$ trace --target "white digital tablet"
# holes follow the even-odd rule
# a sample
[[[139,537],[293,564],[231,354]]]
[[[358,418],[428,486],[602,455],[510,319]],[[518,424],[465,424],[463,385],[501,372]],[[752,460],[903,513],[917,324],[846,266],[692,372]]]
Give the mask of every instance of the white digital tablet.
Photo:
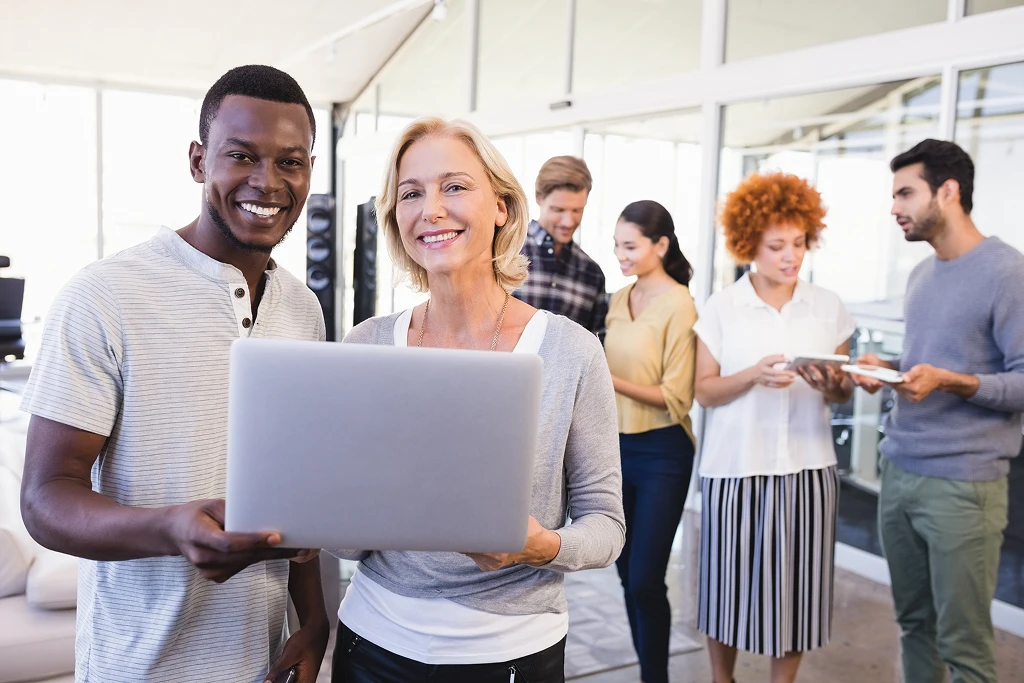
[[[802,354],[795,357],[786,364],[785,369],[789,371],[795,371],[802,367],[809,366],[834,366],[837,370],[841,368],[843,364],[849,363],[850,357],[846,355],[836,354]]]
[[[773,367],[777,370],[795,371],[802,367],[811,366],[823,366],[830,365],[838,369],[844,364],[850,362],[850,357],[846,355],[834,354],[800,354],[787,361],[775,364]]]
[[[413,550],[469,552],[520,552],[526,546],[540,405],[542,364],[539,355],[276,340],[243,339],[233,342],[230,356],[225,529],[237,532],[278,531],[284,547],[374,550]]]
[[[868,377],[886,383],[893,384],[903,382],[903,375],[897,371],[887,368],[870,366],[850,365],[843,365],[841,369],[848,373]]]

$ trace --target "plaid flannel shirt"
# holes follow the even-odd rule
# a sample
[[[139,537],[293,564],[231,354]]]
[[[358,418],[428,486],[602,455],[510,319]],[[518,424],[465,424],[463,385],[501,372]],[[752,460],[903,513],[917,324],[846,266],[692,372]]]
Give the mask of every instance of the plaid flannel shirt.
[[[517,298],[535,307],[568,317],[603,339],[608,308],[608,298],[605,288],[605,277],[599,265],[583,252],[577,244],[571,243],[562,247],[560,254],[555,255],[553,238],[535,221],[530,221],[528,237],[521,252],[530,259],[530,271],[527,280],[513,295]]]

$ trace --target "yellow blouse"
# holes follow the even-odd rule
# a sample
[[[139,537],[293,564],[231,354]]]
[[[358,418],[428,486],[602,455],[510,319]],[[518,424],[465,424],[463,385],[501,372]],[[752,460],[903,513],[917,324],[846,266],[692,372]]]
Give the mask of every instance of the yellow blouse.
[[[668,409],[659,409],[616,393],[619,433],[634,434],[679,424],[683,426],[692,440],[693,436],[689,412],[693,403],[695,367],[695,336],[693,330],[697,315],[693,299],[687,286],[678,285],[656,297],[634,321],[629,308],[629,297],[633,284],[612,294],[606,325],[605,349],[610,370],[613,375],[637,384],[660,386]]]

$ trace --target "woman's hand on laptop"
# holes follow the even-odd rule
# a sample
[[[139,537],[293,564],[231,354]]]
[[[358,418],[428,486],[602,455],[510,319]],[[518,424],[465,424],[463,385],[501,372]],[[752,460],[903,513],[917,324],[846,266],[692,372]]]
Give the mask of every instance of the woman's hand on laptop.
[[[556,532],[546,529],[531,515],[528,523],[526,548],[521,552],[516,554],[506,553],[488,554],[482,553],[466,553],[477,565],[483,571],[495,571],[516,564],[525,564],[533,566],[541,566],[548,563],[556,557],[561,547],[561,538]]]
[[[219,583],[224,582],[250,565],[266,560],[293,558],[300,554],[299,549],[278,548],[281,538],[277,532],[249,533],[229,533],[224,531],[224,501],[211,499],[192,502],[172,507],[169,511],[167,532],[181,555],[200,571],[203,577]]]

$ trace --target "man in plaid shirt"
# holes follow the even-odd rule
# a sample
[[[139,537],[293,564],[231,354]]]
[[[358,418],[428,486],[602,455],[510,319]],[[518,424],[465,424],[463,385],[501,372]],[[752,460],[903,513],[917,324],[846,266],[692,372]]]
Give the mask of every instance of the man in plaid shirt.
[[[571,240],[580,224],[592,185],[592,177],[586,164],[582,159],[570,156],[559,156],[548,160],[541,169],[536,180],[536,198],[540,208],[538,219],[530,223],[528,236],[522,252],[531,261],[528,279],[513,295],[536,308],[566,316],[596,334],[603,339],[608,306],[604,275],[600,267]]]

